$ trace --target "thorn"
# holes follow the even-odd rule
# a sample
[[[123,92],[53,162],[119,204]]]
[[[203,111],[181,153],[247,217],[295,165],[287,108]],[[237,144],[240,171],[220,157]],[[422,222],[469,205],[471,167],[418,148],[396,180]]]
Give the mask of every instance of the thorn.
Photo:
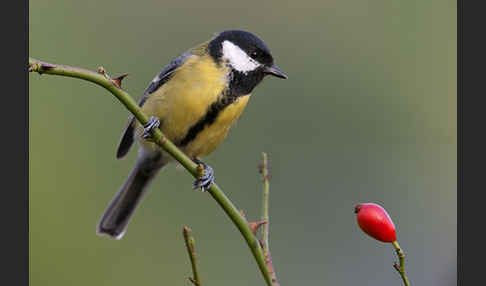
[[[401,272],[401,270],[399,266],[395,261],[393,267],[399,272]]]
[[[253,234],[256,235],[256,233],[261,225],[265,224],[268,222],[265,220],[261,220],[263,221],[253,222],[248,222],[248,224]]]
[[[261,248],[264,248],[265,244],[263,240],[258,240]],[[266,256],[265,257],[266,259]]]
[[[113,84],[117,87],[120,88],[121,88],[122,80],[127,76],[129,75],[127,74],[123,74],[118,77],[114,79],[112,79]]]
[[[243,210],[241,209],[239,212],[241,213],[239,214],[245,218],[246,218],[246,216]]]
[[[188,277],[189,281],[191,281],[194,285],[199,286],[197,282],[191,277]]]
[[[261,174],[263,171],[263,164],[261,163],[258,164],[259,173]]]

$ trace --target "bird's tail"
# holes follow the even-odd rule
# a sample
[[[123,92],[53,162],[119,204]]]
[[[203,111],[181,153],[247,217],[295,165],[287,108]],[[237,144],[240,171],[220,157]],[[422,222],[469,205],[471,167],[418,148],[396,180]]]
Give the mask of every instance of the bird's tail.
[[[144,152],[142,149],[133,168],[130,172],[128,178],[118,191],[110,203],[99,223],[97,227],[97,235],[107,235],[116,239],[121,239],[125,232],[130,219],[146,192],[149,185],[157,173],[167,162],[163,161],[161,152],[154,153]]]

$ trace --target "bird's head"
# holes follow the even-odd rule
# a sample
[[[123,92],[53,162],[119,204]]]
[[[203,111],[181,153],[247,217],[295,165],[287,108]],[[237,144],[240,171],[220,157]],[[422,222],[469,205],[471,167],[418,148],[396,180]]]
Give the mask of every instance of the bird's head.
[[[274,60],[268,48],[261,39],[249,32],[238,30],[229,30],[219,33],[209,44],[209,53],[217,63],[227,65],[231,70],[230,81],[230,85],[235,88],[237,93],[244,94],[250,93],[257,84],[267,75],[271,75],[280,78],[286,79],[287,75],[283,72],[274,64]]]

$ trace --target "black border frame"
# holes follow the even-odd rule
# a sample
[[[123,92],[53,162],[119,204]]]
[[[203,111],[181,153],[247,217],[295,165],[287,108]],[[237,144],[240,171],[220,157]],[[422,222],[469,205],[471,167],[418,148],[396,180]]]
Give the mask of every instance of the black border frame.
[[[458,42],[457,49],[458,76],[457,122],[458,135],[457,140],[457,159],[458,163],[457,176],[457,207],[458,211],[457,232],[457,285],[474,285],[479,281],[484,281],[484,262],[480,259],[486,255],[482,233],[485,224],[484,203],[480,196],[485,192],[485,185],[484,181],[485,173],[484,163],[486,159],[485,147],[486,143],[484,123],[486,122],[484,101],[486,93],[484,86],[486,75],[484,68],[486,61],[486,44],[484,40],[484,27],[486,27],[483,1],[468,1],[466,6],[463,1],[458,0],[457,11],[458,26],[457,35]]]
[[[0,279],[0,285],[29,285],[29,258],[28,190],[29,184],[28,167],[29,159],[28,155],[29,145],[28,138],[29,134],[28,78],[27,68],[28,64],[29,6],[28,0],[10,2],[5,8],[6,13],[1,17],[0,24],[4,27],[2,37],[2,87],[8,87],[2,90],[2,100],[4,105],[1,112],[2,132],[2,166],[0,191],[2,195],[0,201],[1,205],[0,210],[2,257],[1,261],[5,264],[2,268]]]

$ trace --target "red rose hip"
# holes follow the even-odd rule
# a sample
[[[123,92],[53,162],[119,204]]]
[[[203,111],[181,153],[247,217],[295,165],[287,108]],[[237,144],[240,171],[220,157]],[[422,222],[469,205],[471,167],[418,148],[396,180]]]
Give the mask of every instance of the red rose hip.
[[[365,233],[378,240],[384,242],[391,242],[396,241],[396,230],[394,225],[391,219],[386,210],[379,205],[374,203],[363,203],[355,206],[355,214],[357,214],[357,221],[359,226]]]

